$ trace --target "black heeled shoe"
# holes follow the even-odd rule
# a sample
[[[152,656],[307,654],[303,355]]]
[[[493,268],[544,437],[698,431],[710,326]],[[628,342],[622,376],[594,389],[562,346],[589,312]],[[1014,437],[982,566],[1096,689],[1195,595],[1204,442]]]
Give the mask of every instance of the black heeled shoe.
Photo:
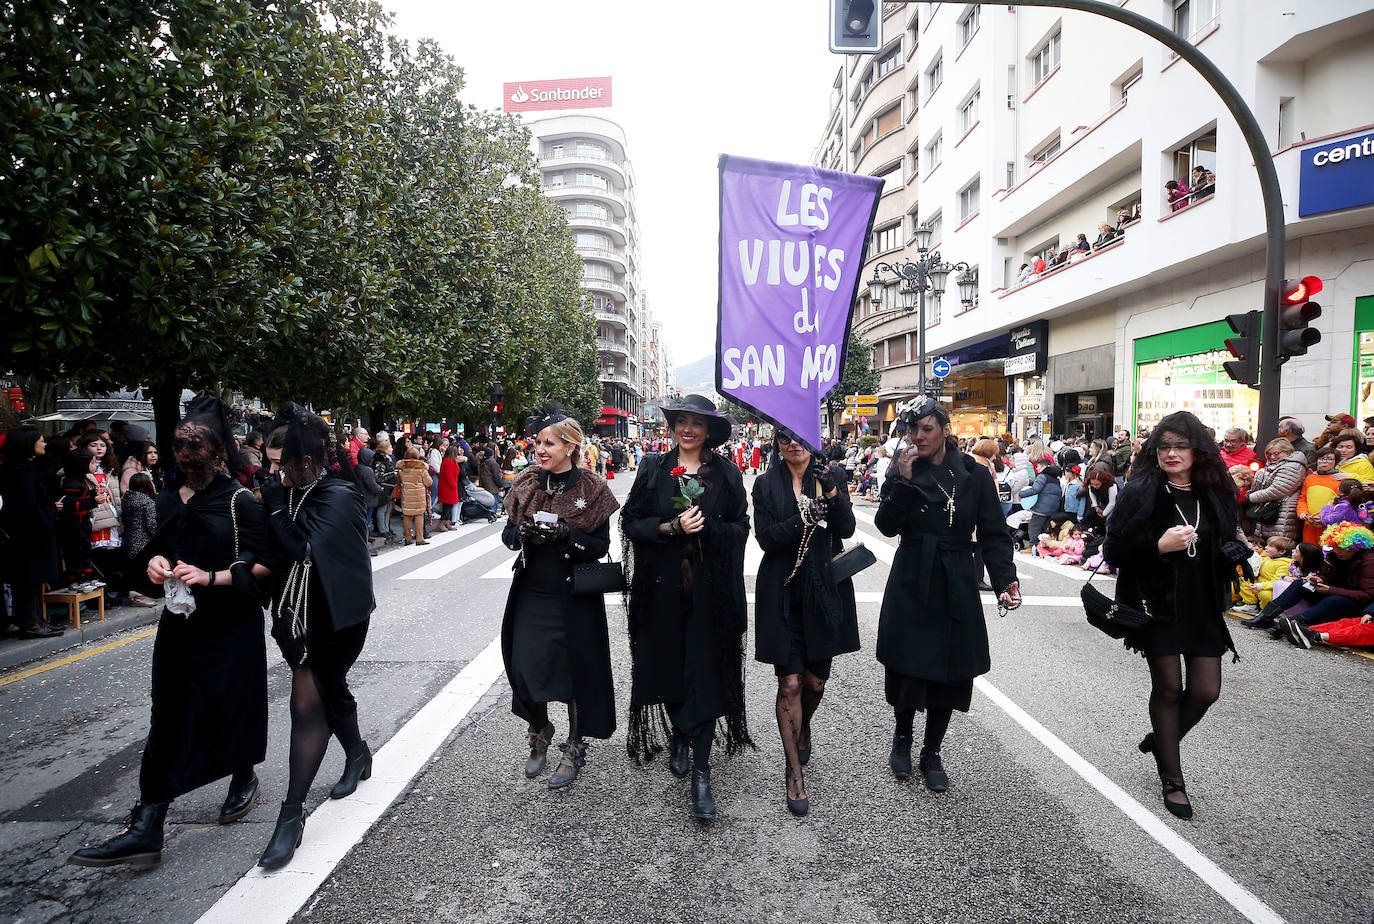
[[[218,818],[218,824],[223,825],[229,824],[245,816],[253,807],[255,798],[259,790],[259,781],[254,772],[248,780],[240,784],[231,779],[229,788]]]
[[[690,746],[687,736],[680,731],[674,730],[670,745],[670,755],[668,766],[673,775],[680,778],[686,777],[690,769]]]
[[[913,774],[911,754],[912,740],[912,735],[894,734],[891,749],[888,760],[889,767],[896,778],[900,780],[909,780]]]
[[[717,811],[710,785],[710,769],[692,769],[691,777],[692,816],[698,820],[707,822],[712,821],[716,818]]]
[[[347,756],[345,766],[340,779],[330,790],[330,799],[340,799],[352,794],[356,789],[360,780],[366,780],[370,778],[372,771],[372,753],[364,741],[358,753]]]
[[[1169,795],[1176,793],[1182,794],[1187,801],[1186,785],[1181,781],[1174,781],[1162,778],[1163,803],[1166,808],[1173,816],[1186,820],[1193,818],[1193,811],[1190,801],[1179,803],[1173,802],[1168,799]]]
[[[785,792],[785,796],[788,810],[794,815],[799,817],[806,816],[809,812],[809,797],[804,797],[796,799],[790,796],[790,789],[788,786],[790,771],[786,766],[784,770]]]
[[[280,811],[274,832],[257,865],[268,870],[276,870],[288,864],[302,841],[305,824],[305,816],[302,802],[291,803],[283,802]]]

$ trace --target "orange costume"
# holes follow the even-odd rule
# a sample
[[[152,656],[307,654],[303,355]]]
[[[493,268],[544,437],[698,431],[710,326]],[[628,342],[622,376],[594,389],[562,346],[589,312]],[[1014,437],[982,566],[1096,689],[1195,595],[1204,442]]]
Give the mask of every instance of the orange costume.
[[[1337,495],[1340,482],[1349,476],[1338,469],[1328,474],[1321,474],[1314,471],[1308,473],[1299,491],[1296,512],[1303,525],[1303,541],[1320,545],[1320,535],[1325,526],[1308,522],[1307,516],[1318,514],[1324,506],[1332,501]]]

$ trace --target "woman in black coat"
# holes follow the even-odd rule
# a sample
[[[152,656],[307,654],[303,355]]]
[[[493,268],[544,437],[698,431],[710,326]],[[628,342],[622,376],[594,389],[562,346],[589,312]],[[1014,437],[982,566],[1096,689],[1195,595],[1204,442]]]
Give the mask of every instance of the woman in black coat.
[[[843,464],[829,465],[786,431],[780,431],[773,447],[782,461],[756,480],[753,489],[757,541],[764,551],[756,582],[755,632],[756,660],[774,665],[778,683],[775,711],[786,759],[785,775],[787,808],[797,816],[810,811],[803,773],[812,751],[811,723],[830,676],[833,657],[860,649],[853,585],[851,580],[835,582],[830,562],[843,548],[843,540],[854,535],[855,523]]]
[[[233,775],[218,821],[226,825],[250,811],[259,786],[253,767],[265,758],[267,735],[266,667],[262,615],[256,580],[267,576],[270,550],[264,513],[250,493],[233,478],[241,466],[223,404],[211,396],[193,400],[172,441],[178,469],[157,500],[157,533],[144,551],[148,579],[174,593],[188,587],[195,607],[183,615],[164,608],[152,657],[151,722],[140,771],[140,799],[132,811],[127,830],[101,844],[76,851],[68,860],[76,866],[105,867],[126,863],[143,868],[160,862],[166,811],[171,800],[218,779]]]
[[[12,617],[23,638],[43,638],[63,635],[63,631],[47,624],[42,599],[43,584],[54,586],[60,581],[61,572],[57,549],[56,508],[45,486],[45,477],[35,464],[46,452],[45,440],[37,429],[25,428],[7,433],[4,445],[5,461],[0,467],[0,535],[7,537],[0,552],[0,578],[11,587]]]
[[[1222,614],[1230,605],[1236,566],[1248,558],[1249,550],[1238,538],[1239,512],[1232,483],[1215,442],[1196,416],[1182,410],[1164,417],[1139,452],[1107,524],[1104,560],[1119,569],[1116,598],[1123,604],[1148,611],[1152,618],[1143,628],[1127,637],[1126,644],[1146,658],[1152,680],[1149,708],[1152,730],[1137,747],[1156,758],[1166,810],[1183,819],[1193,816],[1181,769],[1180,742],[1219,697],[1222,654],[1236,651]]]
[[[359,731],[356,702],[347,684],[347,674],[362,651],[375,603],[367,540],[368,520],[353,477],[344,470],[334,471],[337,452],[330,447],[330,428],[321,418],[289,403],[282,408],[264,449],[277,476],[268,478],[260,489],[280,564],[273,583],[272,634],[292,672],[289,783],[273,835],[258,864],[272,870],[288,864],[302,838],[305,821],[303,805],[333,735],[345,750],[345,768],[329,797],[337,799],[350,795],[371,774],[372,756]]]
[[[573,574],[576,564],[594,562],[607,554],[610,544],[610,517],[620,507],[602,477],[581,466],[584,435],[579,423],[558,410],[541,415],[529,427],[536,432],[535,463],[516,478],[506,502],[508,521],[501,538],[508,548],[519,550],[502,625],[502,652],[512,691],[512,712],[529,723],[530,755],[525,766],[525,777],[533,779],[544,769],[555,729],[549,720],[547,704],[554,701],[567,703],[570,729],[561,760],[547,781],[550,788],[563,788],[574,782],[587,757],[584,736],[609,739],[616,726],[608,634],[603,593],[573,594]]]
[[[885,693],[897,720],[888,765],[900,780],[912,776],[911,751],[915,710],[927,712],[919,766],[928,789],[943,792],[950,784],[939,752],[954,709],[969,711],[974,678],[991,670],[989,644],[978,586],[981,577],[970,538],[975,533],[988,575],[1003,607],[1013,608],[1021,602],[1013,560],[1011,537],[1003,519],[996,486],[979,463],[959,452],[950,432],[949,417],[937,400],[919,397],[898,407],[898,414],[909,426],[911,445],[900,453],[888,471],[874,525],[886,536],[902,536],[883,596],[876,655],[886,668]]]
[[[628,606],[631,652],[633,661],[628,750],[637,761],[647,760],[661,747],[657,733],[671,726],[669,770],[681,777],[692,771],[691,811],[698,820],[711,821],[717,812],[710,784],[710,753],[718,719],[728,754],[749,743],[744,702],[743,638],[748,624],[743,565],[749,526],[747,498],[738,468],[713,450],[728,438],[731,426],[710,401],[698,394],[662,408],[677,445],[671,452],[645,457],[621,514],[624,557],[630,576]]]

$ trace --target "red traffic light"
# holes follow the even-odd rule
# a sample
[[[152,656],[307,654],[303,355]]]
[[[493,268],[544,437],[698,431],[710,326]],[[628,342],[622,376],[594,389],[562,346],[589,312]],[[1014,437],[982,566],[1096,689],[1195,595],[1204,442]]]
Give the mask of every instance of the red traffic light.
[[[1323,290],[1323,281],[1317,276],[1308,276],[1297,280],[1285,280],[1285,285],[1282,300],[1285,304],[1292,305],[1298,304]]]
[[[500,414],[502,411],[504,406],[503,403],[498,402],[492,404],[491,411],[492,414]]]

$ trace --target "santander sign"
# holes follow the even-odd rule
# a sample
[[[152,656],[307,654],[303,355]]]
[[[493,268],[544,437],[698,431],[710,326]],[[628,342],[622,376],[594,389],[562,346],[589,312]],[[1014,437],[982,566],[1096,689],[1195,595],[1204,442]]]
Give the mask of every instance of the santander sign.
[[[612,103],[611,77],[588,78],[510,82],[504,83],[503,98],[503,109],[507,112],[517,112],[610,107]]]

